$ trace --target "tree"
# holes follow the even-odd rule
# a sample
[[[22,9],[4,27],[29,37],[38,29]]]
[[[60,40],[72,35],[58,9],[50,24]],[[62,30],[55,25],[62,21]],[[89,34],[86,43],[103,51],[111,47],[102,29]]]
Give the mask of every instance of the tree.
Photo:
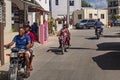
[[[111,20],[115,21],[116,19],[117,21],[117,16],[116,18],[115,14],[112,14],[111,16]]]
[[[84,0],[82,0],[82,7],[94,7],[92,5],[88,3]]]
[[[55,25],[55,20],[52,18],[51,18],[48,23],[49,34],[52,34],[53,32],[53,28]]]

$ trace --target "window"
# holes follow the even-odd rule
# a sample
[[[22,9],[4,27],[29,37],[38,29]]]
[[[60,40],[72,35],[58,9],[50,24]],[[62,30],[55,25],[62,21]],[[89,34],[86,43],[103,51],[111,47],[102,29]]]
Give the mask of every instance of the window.
[[[101,19],[104,19],[104,14],[101,14]]]
[[[74,6],[74,0],[70,0],[69,3],[70,6]]]
[[[97,16],[97,14],[94,14],[94,16]]]
[[[55,0],[55,4],[58,5],[59,5],[59,0]]]
[[[78,14],[78,19],[82,19],[82,14]]]
[[[45,0],[45,4],[47,4],[47,0]]]
[[[113,13],[116,14],[117,14],[117,10],[115,9],[113,9]]]
[[[89,18],[92,19],[92,14],[89,14]]]

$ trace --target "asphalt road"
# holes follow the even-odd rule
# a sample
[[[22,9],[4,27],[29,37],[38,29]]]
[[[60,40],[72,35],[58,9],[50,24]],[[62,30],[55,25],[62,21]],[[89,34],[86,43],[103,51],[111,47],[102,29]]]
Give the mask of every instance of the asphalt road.
[[[94,30],[72,30],[71,33],[72,34],[71,41],[71,48],[63,55],[59,54],[62,52],[57,48],[58,46],[58,42],[57,37],[53,37],[47,44],[43,46],[39,46],[35,48],[34,53],[35,51],[35,58],[34,56],[33,66],[34,70],[31,72],[31,76],[27,79],[24,80],[120,80],[120,39],[120,28],[116,27],[118,28],[112,28],[106,29],[105,28],[104,33],[98,41],[95,36]]]

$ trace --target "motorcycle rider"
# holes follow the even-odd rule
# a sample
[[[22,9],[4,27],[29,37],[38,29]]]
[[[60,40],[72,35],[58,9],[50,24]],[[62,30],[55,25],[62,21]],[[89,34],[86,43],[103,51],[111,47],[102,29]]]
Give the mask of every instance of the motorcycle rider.
[[[30,31],[31,27],[29,25],[25,25],[25,30],[26,34],[28,34],[31,40],[31,44],[30,53],[31,53],[30,58],[30,65],[29,63],[30,67],[30,70],[33,70],[32,63],[33,58],[34,54],[33,56],[33,50],[35,38],[34,34],[31,32]]]
[[[98,19],[95,24],[95,35],[97,32],[97,28],[101,28],[101,35],[103,32],[103,26],[104,24],[99,20],[101,19]]]
[[[29,51],[31,46],[30,37],[29,36],[25,34],[25,31],[23,27],[20,27],[18,33],[19,31],[19,34],[15,36],[11,42],[3,46],[7,48],[8,48],[14,44],[15,44],[15,47],[19,49],[25,49],[26,51],[25,55],[26,67],[26,75],[24,76],[29,77],[30,76],[30,72],[29,59],[30,55]]]
[[[59,49],[61,46],[60,36],[61,36],[65,36],[67,39],[68,47],[69,49],[71,45],[70,44],[70,33],[68,29],[68,27],[65,23],[62,28],[58,33],[57,36],[59,36],[58,38],[59,40]]]

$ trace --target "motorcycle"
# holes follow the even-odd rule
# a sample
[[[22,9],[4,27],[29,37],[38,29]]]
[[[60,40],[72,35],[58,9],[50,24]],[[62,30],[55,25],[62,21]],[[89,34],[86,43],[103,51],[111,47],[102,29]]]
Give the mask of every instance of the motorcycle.
[[[97,29],[96,34],[96,38],[99,39],[102,31],[101,32],[101,28],[97,28],[96,31]]]
[[[10,56],[10,63],[8,73],[8,80],[18,80],[19,77],[18,77],[20,74],[20,70],[23,69],[24,69],[24,72],[22,74],[24,75],[26,71],[25,58],[25,54],[26,50],[22,49],[19,49],[15,47],[11,49],[11,53],[9,54],[5,54],[8,56]]]
[[[66,53],[67,51],[67,37],[65,36],[60,36],[60,40],[62,53],[63,55],[65,51]]]

